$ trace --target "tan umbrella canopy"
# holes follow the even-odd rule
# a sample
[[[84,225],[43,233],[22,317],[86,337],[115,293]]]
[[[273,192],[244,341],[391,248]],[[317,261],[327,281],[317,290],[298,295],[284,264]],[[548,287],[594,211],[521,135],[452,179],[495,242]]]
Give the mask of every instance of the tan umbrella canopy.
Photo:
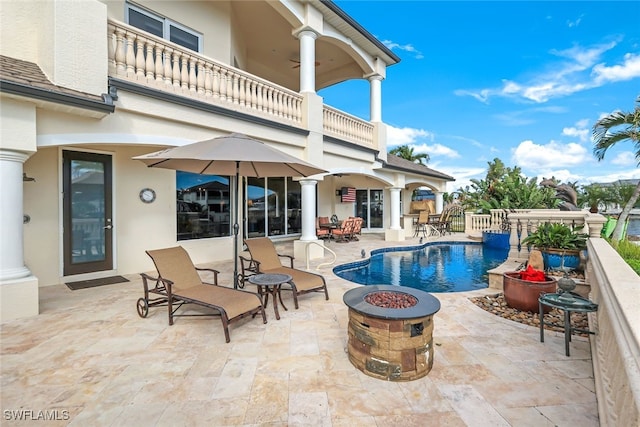
[[[239,176],[254,177],[280,177],[284,176],[303,177],[327,172],[295,157],[269,146],[263,142],[241,134],[234,133],[229,135],[171,148],[135,157],[133,159],[142,161],[149,167],[153,167],[190,172],[199,174],[236,176],[234,194],[239,197],[238,188]],[[238,219],[238,210],[234,208],[234,287],[238,288],[238,234],[239,230]],[[237,202],[232,205],[237,206]]]
[[[257,140],[241,134],[229,135],[172,148],[134,157],[134,159],[144,162],[147,166],[178,170],[202,174],[231,176],[237,174],[248,177],[308,176],[327,172],[295,157],[285,153]]]

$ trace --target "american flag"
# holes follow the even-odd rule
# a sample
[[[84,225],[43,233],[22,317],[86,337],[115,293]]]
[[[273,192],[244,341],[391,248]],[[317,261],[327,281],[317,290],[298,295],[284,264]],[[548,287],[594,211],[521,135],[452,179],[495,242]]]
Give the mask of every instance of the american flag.
[[[356,189],[354,188],[350,188],[344,187],[342,188],[341,197],[341,201],[342,203],[355,202],[356,200]]]

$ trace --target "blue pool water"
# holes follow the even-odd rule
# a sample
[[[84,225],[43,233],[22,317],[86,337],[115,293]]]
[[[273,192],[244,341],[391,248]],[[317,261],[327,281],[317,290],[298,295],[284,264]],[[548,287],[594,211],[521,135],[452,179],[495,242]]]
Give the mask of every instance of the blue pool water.
[[[419,246],[399,248],[388,248],[372,251],[370,259],[338,266],[333,270],[336,275],[346,280],[365,285],[392,285],[412,287],[428,292],[456,292],[480,289],[488,287],[488,278],[487,271],[503,263],[507,258],[509,248],[492,248],[480,243],[438,242]]]

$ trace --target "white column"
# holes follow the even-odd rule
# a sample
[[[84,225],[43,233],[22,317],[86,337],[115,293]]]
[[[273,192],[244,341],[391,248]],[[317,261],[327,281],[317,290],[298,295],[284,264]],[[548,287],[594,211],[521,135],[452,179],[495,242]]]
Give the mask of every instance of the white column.
[[[383,77],[379,75],[373,75],[368,78],[370,85],[370,122],[382,122],[381,113],[381,95],[381,82]]]
[[[434,192],[435,194],[435,203],[436,213],[442,213],[444,205],[443,202],[443,193],[441,192]]]
[[[23,163],[30,157],[22,152],[0,149],[0,193],[2,197],[2,203],[0,203],[0,248],[0,281],[13,280],[30,276],[32,272],[24,265],[23,218]]]
[[[318,35],[312,31],[306,30],[300,32],[298,36],[300,40],[300,92],[310,92],[315,93],[315,41]]]
[[[390,188],[391,203],[390,210],[390,229],[395,230],[401,229],[400,224],[400,194],[401,188]]]
[[[316,193],[316,188],[317,180],[301,180],[300,183],[301,187],[302,223],[301,222],[302,228],[300,240],[305,241],[317,240],[317,237],[315,233]]]

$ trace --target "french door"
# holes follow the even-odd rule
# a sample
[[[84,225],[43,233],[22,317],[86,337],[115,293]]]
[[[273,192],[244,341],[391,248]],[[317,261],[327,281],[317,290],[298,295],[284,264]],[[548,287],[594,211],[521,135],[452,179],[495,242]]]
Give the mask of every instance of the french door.
[[[64,150],[63,155],[63,272],[65,276],[113,269],[113,235],[112,212],[112,159],[110,155]]]

